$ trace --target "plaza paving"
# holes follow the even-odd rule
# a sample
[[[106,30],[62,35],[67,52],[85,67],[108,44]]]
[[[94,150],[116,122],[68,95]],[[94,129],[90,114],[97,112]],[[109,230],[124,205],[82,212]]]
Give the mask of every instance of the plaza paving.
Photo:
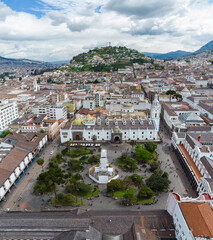
[[[164,128],[164,131],[160,133],[163,140],[163,142],[158,144],[157,153],[158,159],[161,163],[161,169],[168,172],[171,183],[170,186],[169,191],[165,193],[161,193],[158,197],[158,203],[151,205],[138,205],[126,207],[119,205],[120,200],[115,200],[109,197],[106,197],[106,185],[99,185],[100,192],[99,197],[96,197],[91,200],[87,200],[78,198],[78,201],[84,201],[85,205],[80,207],[95,210],[111,210],[115,209],[122,210],[135,210],[139,209],[144,210],[161,209],[165,209],[167,198],[171,189],[183,196],[195,196],[195,195],[174,153],[171,149],[168,134]],[[52,194],[40,196],[35,196],[33,193],[33,188],[36,182],[37,177],[41,171],[41,167],[34,163],[27,173],[17,186],[17,187],[13,189],[11,193],[7,195],[7,202],[0,205],[3,209],[18,210],[34,210],[49,209],[54,208],[47,205],[46,203]],[[115,161],[123,152],[127,152],[131,154],[132,147],[126,143],[120,144],[106,144],[102,145],[102,148],[107,150],[107,153],[109,162],[115,165]],[[47,166],[50,157],[50,153],[54,148],[54,154],[59,151],[60,151],[65,147],[59,145],[59,138],[51,144],[49,144],[42,154],[41,157],[45,159],[45,166]],[[88,176],[88,169],[93,165],[85,165],[82,175],[85,183],[89,184],[96,185]],[[119,167],[119,173],[120,179],[124,179],[127,175],[131,175],[133,173],[126,173]],[[144,172],[145,168],[138,167],[141,169],[137,174],[150,176],[152,173]],[[63,207],[66,209],[71,209],[71,207]],[[98,154],[98,150],[93,154]]]

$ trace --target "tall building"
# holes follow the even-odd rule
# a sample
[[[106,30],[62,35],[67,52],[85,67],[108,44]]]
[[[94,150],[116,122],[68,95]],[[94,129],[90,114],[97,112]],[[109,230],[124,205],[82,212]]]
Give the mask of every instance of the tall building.
[[[159,102],[158,97],[156,94],[155,97],[152,103],[151,107],[150,116],[151,118],[154,122],[155,126],[158,132],[159,129],[160,121],[161,106]]]
[[[66,107],[64,106],[54,106],[48,105],[44,105],[42,106],[37,106],[32,109],[33,113],[36,114],[40,115],[45,114],[46,114],[48,119],[56,120],[63,119],[67,120],[67,114]]]
[[[17,103],[15,102],[10,102],[7,100],[1,100],[0,105],[0,131],[3,131],[7,129],[9,124],[13,123],[11,122],[18,118],[18,114]]]

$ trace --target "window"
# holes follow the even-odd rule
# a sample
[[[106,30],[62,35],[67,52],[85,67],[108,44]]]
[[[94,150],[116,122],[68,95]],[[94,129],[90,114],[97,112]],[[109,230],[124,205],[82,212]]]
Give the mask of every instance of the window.
[[[110,132],[107,132],[107,136],[109,133]]]
[[[132,133],[135,134],[135,132]]]
[[[99,135],[99,132],[96,133]]]

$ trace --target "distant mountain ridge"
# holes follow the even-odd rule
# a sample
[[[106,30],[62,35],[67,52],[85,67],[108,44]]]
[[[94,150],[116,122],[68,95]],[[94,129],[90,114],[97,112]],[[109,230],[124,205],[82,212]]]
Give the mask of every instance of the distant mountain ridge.
[[[155,53],[151,53],[143,52],[143,54],[145,54],[147,56],[154,58],[165,60],[170,60],[175,58],[180,57],[188,56],[192,54],[192,52],[188,52],[179,50],[178,51],[174,51],[167,53],[163,54]]]
[[[175,59],[180,57],[184,57],[198,54],[202,53],[206,51],[213,51],[213,41],[210,41],[199,49],[197,51],[193,52],[181,51],[183,50],[174,51],[166,53],[155,53],[143,52],[144,55],[154,58],[165,60],[170,60]]]

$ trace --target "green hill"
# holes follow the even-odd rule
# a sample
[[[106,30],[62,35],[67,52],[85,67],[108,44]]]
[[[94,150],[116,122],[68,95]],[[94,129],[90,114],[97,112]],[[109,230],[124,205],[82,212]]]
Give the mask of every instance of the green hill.
[[[105,72],[116,71],[120,68],[124,68],[128,66],[132,66],[134,62],[135,63],[141,64],[146,63],[153,63],[152,59],[139,52],[135,50],[124,47],[104,47],[100,48],[96,48],[92,50],[90,50],[86,53],[82,53],[74,57],[73,58],[70,62],[71,63],[64,68],[61,68],[61,70],[65,69],[69,71],[77,71],[75,72],[84,71]]]

